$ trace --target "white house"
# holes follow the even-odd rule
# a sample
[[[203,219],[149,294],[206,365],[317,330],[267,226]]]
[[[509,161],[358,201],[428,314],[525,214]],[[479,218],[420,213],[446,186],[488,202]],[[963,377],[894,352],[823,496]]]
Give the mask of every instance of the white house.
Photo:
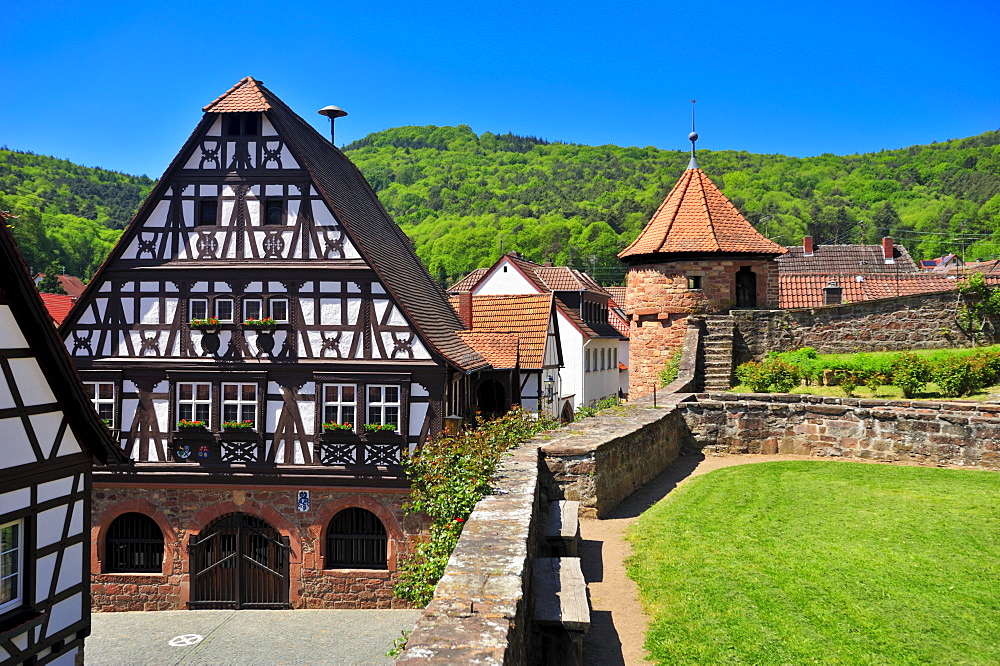
[[[570,402],[574,409],[584,405],[590,405],[606,397],[617,395],[622,388],[620,368],[627,362],[627,335],[610,324],[615,314],[609,311],[611,296],[586,273],[567,267],[543,266],[523,259],[515,253],[507,253],[488,269],[477,269],[451,287],[448,293],[455,294],[469,292],[475,297],[494,295],[552,294],[556,308],[558,333],[564,366],[560,373],[561,400]]]
[[[90,534],[91,472],[92,462],[126,462],[85,396],[76,373],[22,261],[0,213],[0,664],[44,663],[49,664],[74,664],[90,631],[89,573],[91,552]]]

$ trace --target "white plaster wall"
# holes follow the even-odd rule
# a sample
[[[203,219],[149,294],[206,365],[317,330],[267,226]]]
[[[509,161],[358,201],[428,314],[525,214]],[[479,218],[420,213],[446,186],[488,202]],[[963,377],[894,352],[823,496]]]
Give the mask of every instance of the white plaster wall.
[[[559,334],[562,347],[564,367],[560,372],[562,379],[562,391],[560,395],[574,395],[573,402],[574,409],[583,404],[584,390],[583,346],[585,339],[583,335],[561,311],[557,311],[557,321]]]
[[[490,273],[477,286],[473,291],[473,295],[512,295],[541,293],[537,287],[523,276],[508,260],[504,260]]]

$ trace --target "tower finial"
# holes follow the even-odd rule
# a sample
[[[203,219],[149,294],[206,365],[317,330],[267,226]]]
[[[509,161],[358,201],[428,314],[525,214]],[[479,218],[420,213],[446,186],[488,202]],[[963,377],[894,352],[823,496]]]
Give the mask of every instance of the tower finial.
[[[695,129],[695,108],[696,100],[692,98],[691,102],[692,106],[691,111],[692,124],[691,125],[691,132],[688,137],[691,142],[691,158],[689,162],[688,169],[698,169],[699,166],[696,160],[695,153],[696,148],[695,144],[699,137]]]

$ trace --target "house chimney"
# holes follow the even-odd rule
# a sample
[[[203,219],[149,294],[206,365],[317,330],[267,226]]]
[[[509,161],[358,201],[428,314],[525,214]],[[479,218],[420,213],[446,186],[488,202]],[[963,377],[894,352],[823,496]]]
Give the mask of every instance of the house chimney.
[[[551,260],[546,260],[543,265],[546,267],[553,267],[553,264]]]
[[[882,240],[883,256],[885,264],[894,264],[894,245],[892,237],[884,237]]]
[[[810,257],[814,255],[813,236],[803,236],[803,257]]]
[[[459,293],[459,315],[466,329],[471,330],[473,327],[473,296],[471,291],[464,291]]]

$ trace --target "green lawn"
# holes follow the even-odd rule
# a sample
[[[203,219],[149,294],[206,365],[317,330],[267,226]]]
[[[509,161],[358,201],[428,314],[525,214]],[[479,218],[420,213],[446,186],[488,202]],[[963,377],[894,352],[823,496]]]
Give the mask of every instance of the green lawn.
[[[836,462],[788,461],[729,467],[691,480],[641,516],[630,532],[634,554],[627,563],[651,618],[645,645],[657,663],[751,663],[756,664],[855,663],[1000,663],[1000,473]]]
[[[913,399],[946,401],[950,402],[959,401],[970,401],[983,402],[1000,392],[1000,384],[986,387],[980,391],[961,397],[946,397],[936,384],[929,382],[924,391],[917,392]],[[891,400],[901,400],[905,398],[901,388],[891,385],[882,385],[875,391],[863,386],[859,386],[854,389],[850,397],[859,398],[873,398]],[[804,384],[792,389],[789,393],[816,395],[835,397],[848,397],[841,386],[829,386],[813,384],[809,385]],[[738,384],[728,391],[734,393],[753,393],[750,387]]]

